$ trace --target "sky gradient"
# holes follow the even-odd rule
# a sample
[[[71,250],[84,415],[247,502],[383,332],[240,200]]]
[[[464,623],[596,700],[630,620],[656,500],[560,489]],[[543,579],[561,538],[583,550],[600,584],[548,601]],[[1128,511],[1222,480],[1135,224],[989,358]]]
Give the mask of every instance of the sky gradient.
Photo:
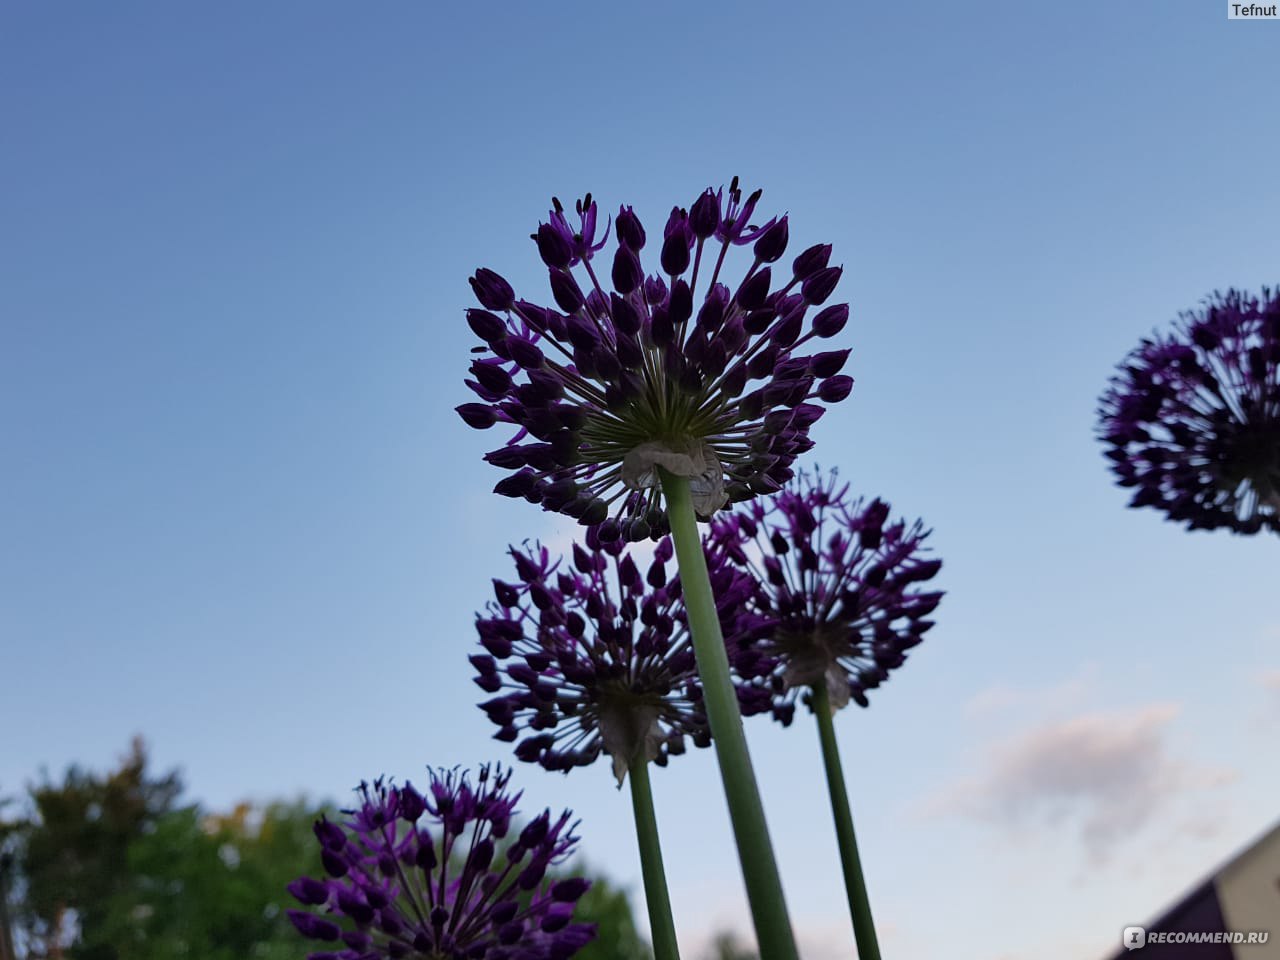
[[[1279,817],[1280,621],[1276,538],[1186,533],[1151,511],[1127,511],[1093,436],[1095,403],[1113,367],[1138,340],[1214,290],[1280,283],[1280,185],[1277,181],[1280,23],[1232,21],[1210,0],[1017,4],[643,4],[354,5],[321,0],[185,5],[116,1],[110,4],[7,2],[0,10],[0,795],[75,761],[102,769],[142,733],[160,767],[181,766],[192,797],[214,806],[297,793],[345,800],[359,778],[510,757],[481,712],[466,659],[491,577],[510,573],[505,545],[533,537],[565,547],[574,528],[489,492],[501,474],[478,459],[499,440],[457,420],[470,346],[468,274],[488,265],[531,299],[550,299],[530,234],[555,196],[632,204],[653,234],[671,208],[736,175],[764,191],[762,214],[790,212],[792,249],[830,241],[854,317],[842,335],[856,388],[815,427],[814,462],[930,524],[946,595],[927,640],[871,701],[836,717],[871,894],[886,953],[902,960],[1062,960],[1108,954],[1124,926],[1149,918]],[[805,960],[848,957],[851,941],[813,727],[801,716],[791,730],[753,721],[747,730]],[[699,750],[653,776],[678,929],[689,957],[717,926],[749,927],[712,754]],[[641,896],[629,807],[603,763],[565,777],[519,768],[529,807],[571,805],[580,815],[587,859]]]

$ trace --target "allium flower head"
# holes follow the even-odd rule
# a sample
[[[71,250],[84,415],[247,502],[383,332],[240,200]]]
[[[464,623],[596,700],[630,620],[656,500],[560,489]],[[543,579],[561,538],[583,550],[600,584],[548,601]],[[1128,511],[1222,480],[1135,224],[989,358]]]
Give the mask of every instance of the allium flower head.
[[[822,483],[816,475],[802,474],[766,504],[759,501],[713,519],[705,542],[713,569],[728,568],[751,571],[755,588],[730,620],[722,619],[745,713],[771,709],[776,720],[790,724],[799,691],[825,683],[833,709],[845,706],[851,698],[865,708],[867,690],[880,686],[933,625],[927,618],[941,600],[942,592],[925,592],[919,585],[935,576],[942,562],[926,557],[922,544],[928,534],[918,520],[912,524],[889,519],[889,505],[881,500],[854,500],[833,473]]]
[[[577,842],[568,810],[555,820],[547,810],[531,822],[501,851],[495,843],[508,836],[519,795],[508,792],[509,771],[483,766],[473,784],[465,773],[433,772],[425,795],[408,784],[397,788],[380,781],[360,786],[361,802],[341,824],[322,819],[314,826],[327,876],[323,879],[300,877],[287,887],[298,901],[323,912],[292,910],[287,913],[302,936],[329,943],[328,949],[309,954],[309,960],[381,960],[394,957],[421,960],[565,960],[595,937],[594,925],[572,923],[574,905],[590,884],[581,878],[548,880],[548,870],[568,858]]]
[[[1182,315],[1171,334],[1144,339],[1121,366],[1101,400],[1099,432],[1121,486],[1136,488],[1129,506],[1155,506],[1191,530],[1225,528],[1249,535],[1265,528],[1280,533],[1280,292],[1264,288],[1261,299],[1234,290],[1212,296],[1199,311]]]
[[[494,581],[496,598],[475,623],[484,652],[469,658],[479,673],[475,681],[484,691],[500,695],[480,705],[499,730],[495,737],[511,743],[525,733],[515,749],[519,758],[558,772],[593,763],[602,752],[609,754],[620,785],[631,761],[643,752],[644,758],[664,766],[669,755],[684,753],[686,737],[704,748],[710,740],[678,576],[674,571],[671,539],[659,540],[651,561],[638,563],[634,552],[618,541],[602,542],[593,527],[584,545],[574,545],[572,566],[551,558],[546,548],[511,549],[519,578],[513,582]],[[728,570],[719,580],[718,601],[727,606],[744,596],[743,577]]]
[[[705,519],[726,503],[776,491],[792,474],[792,461],[812,446],[808,432],[827,404],[847,397],[853,380],[841,374],[849,350],[815,350],[816,341],[836,335],[849,319],[847,304],[828,304],[843,270],[829,265],[830,245],[810,246],[774,276],[789,241],[786,215],[753,225],[759,190],[743,200],[735,178],[728,191],[705,190],[688,209],[674,207],[661,234],[658,273],[646,274],[640,258],[648,237],[636,214],[626,205],[602,227],[591,195],[578,202],[573,223],[559,202],[533,236],[548,271],[554,308],[517,298],[511,286],[492,270],[480,269],[470,281],[482,308],[467,311],[469,325],[486,346],[478,348],[467,384],[483,402],[462,404],[457,411],[474,428],[510,423],[517,431],[506,445],[486,455],[486,460],[513,473],[494,488],[501,494],[524,498],[589,525],[605,522],[603,538],[655,539],[668,530],[658,482],[658,467],[689,478],[696,512]],[[748,245],[753,255],[745,273],[731,281],[724,269],[730,247]],[[597,265],[612,226],[617,242],[607,273]]]

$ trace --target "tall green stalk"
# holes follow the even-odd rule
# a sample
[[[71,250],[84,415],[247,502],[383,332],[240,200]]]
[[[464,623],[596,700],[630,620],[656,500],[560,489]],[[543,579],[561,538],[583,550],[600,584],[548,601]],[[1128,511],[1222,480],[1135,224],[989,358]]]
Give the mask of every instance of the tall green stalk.
[[[880,953],[855,836],[849,801],[834,731],[832,713],[825,681],[821,681],[812,688],[813,706],[818,726],[833,817],[835,824],[848,902],[856,940],[859,960],[880,960]]]
[[[750,906],[761,960],[799,960],[756,780],[752,768],[693,506],[688,479],[658,468],[666,502],[688,618],[707,713],[718,760]]]
[[[632,762],[628,771],[640,853],[644,888],[654,952],[655,960],[679,960],[679,955],[651,791],[648,762],[642,752]]]

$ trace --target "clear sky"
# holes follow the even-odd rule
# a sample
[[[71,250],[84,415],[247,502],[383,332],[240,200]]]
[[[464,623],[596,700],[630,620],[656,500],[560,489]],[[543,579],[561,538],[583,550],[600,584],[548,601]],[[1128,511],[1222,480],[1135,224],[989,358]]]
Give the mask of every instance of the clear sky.
[[[1216,288],[1280,283],[1279,23],[1228,21],[1221,0],[857,4],[649,3],[76,3],[9,0],[0,9],[0,792],[15,792],[43,766],[111,765],[135,732],[148,738],[159,767],[181,766],[193,797],[214,806],[299,792],[342,799],[359,778],[505,758],[471,686],[472,621],[513,540],[566,538],[549,515],[488,493],[500,474],[478,459],[498,438],[469,430],[454,416],[473,339],[463,320],[471,270],[490,265],[532,299],[546,298],[545,275],[529,237],[554,195],[632,204],[654,232],[670,208],[735,175],[765,190],[762,213],[790,212],[793,246],[832,242],[855,317],[845,332],[856,390],[815,428],[815,461],[932,525],[946,593],[934,630],[866,709],[836,718],[885,954],[902,960],[1097,957],[1279,816],[1280,638],[1277,538],[1186,533],[1149,511],[1127,511],[1092,435],[1095,403],[1113,366],[1140,338]],[[780,730],[762,719],[748,728],[794,917],[810,960],[849,956],[851,941],[812,725]],[[654,776],[679,932],[691,955],[714,926],[748,926],[712,754],[699,750]],[[640,894],[629,807],[603,763],[567,777],[521,768],[528,805],[574,806],[589,860]]]

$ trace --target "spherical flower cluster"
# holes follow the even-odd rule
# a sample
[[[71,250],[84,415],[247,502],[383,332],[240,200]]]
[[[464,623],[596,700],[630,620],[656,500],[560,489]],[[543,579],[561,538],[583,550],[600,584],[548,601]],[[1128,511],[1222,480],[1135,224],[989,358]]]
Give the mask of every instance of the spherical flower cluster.
[[[566,960],[595,937],[594,925],[572,923],[573,906],[590,885],[582,878],[548,880],[548,870],[569,857],[577,843],[568,811],[553,821],[549,809],[532,821],[501,851],[495,843],[507,837],[520,795],[507,791],[510,773],[484,766],[473,785],[465,773],[432,772],[430,788],[424,796],[409,784],[393,788],[381,780],[360,786],[361,803],[341,825],[322,818],[315,827],[327,878],[302,877],[289,884],[289,891],[300,903],[324,912],[289,910],[289,917],[302,936],[331,944],[331,948],[309,954],[309,960],[383,960],[387,958],[418,958],[422,960]]]
[[[1135,488],[1130,507],[1155,506],[1191,530],[1226,528],[1238,533],[1280,532],[1280,288],[1273,293],[1264,287],[1261,299],[1234,290],[1212,296],[1200,311],[1181,315],[1171,334],[1144,339],[1122,365],[1101,400],[1099,432],[1121,486]]]
[[[783,725],[792,722],[798,692],[824,683],[834,710],[853,700],[867,707],[866,691],[881,685],[934,624],[926,617],[938,606],[942,592],[925,592],[919,585],[936,575],[942,561],[925,557],[922,544],[928,534],[919,522],[889,521],[889,505],[878,498],[868,503],[850,498],[848,485],[838,486],[834,473],[825,482],[804,473],[767,503],[756,502],[712,520],[705,544],[712,569],[728,568],[750,572],[756,586],[725,631],[745,713],[769,710]]]
[[[688,209],[674,207],[664,228],[660,254],[661,273],[646,275],[639,259],[647,234],[631,207],[621,206],[614,226],[617,239],[606,290],[593,261],[609,240],[610,222],[597,240],[598,208],[589,195],[576,205],[578,225],[572,227],[559,201],[533,237],[548,271],[555,309],[517,298],[511,286],[493,270],[479,269],[470,282],[482,308],[467,311],[469,326],[483,342],[466,383],[482,402],[462,404],[457,411],[474,428],[511,423],[517,430],[510,442],[485,456],[488,462],[514,472],[496,486],[497,493],[529,500],[593,526],[603,521],[602,538],[657,539],[668,529],[659,482],[660,468],[689,479],[695,510],[704,520],[727,503],[774,492],[791,477],[794,458],[812,446],[808,432],[827,404],[847,397],[853,380],[841,374],[849,350],[808,352],[813,341],[837,335],[849,319],[847,304],[828,305],[843,270],[829,265],[831,246],[818,244],[803,251],[780,278],[772,272],[788,246],[787,216],[751,224],[760,191],[743,200],[735,178],[728,191],[706,189]],[[731,286],[722,273],[729,247],[749,245],[754,256],[742,279]]]
[[[559,772],[593,763],[602,752],[609,754],[620,785],[631,762],[642,759],[664,765],[670,755],[684,753],[687,738],[697,746],[708,746],[710,739],[678,575],[667,571],[674,555],[670,538],[660,540],[644,573],[633,552],[618,541],[601,542],[596,528],[589,529],[585,546],[574,544],[572,568],[552,560],[546,548],[511,549],[519,580],[510,583],[494,580],[496,599],[475,622],[484,653],[469,658],[479,673],[475,682],[487,692],[500,695],[480,705],[499,729],[496,738],[510,742],[527,732],[516,748],[518,758]],[[720,604],[726,609],[744,594],[741,576],[729,571],[718,580]]]

